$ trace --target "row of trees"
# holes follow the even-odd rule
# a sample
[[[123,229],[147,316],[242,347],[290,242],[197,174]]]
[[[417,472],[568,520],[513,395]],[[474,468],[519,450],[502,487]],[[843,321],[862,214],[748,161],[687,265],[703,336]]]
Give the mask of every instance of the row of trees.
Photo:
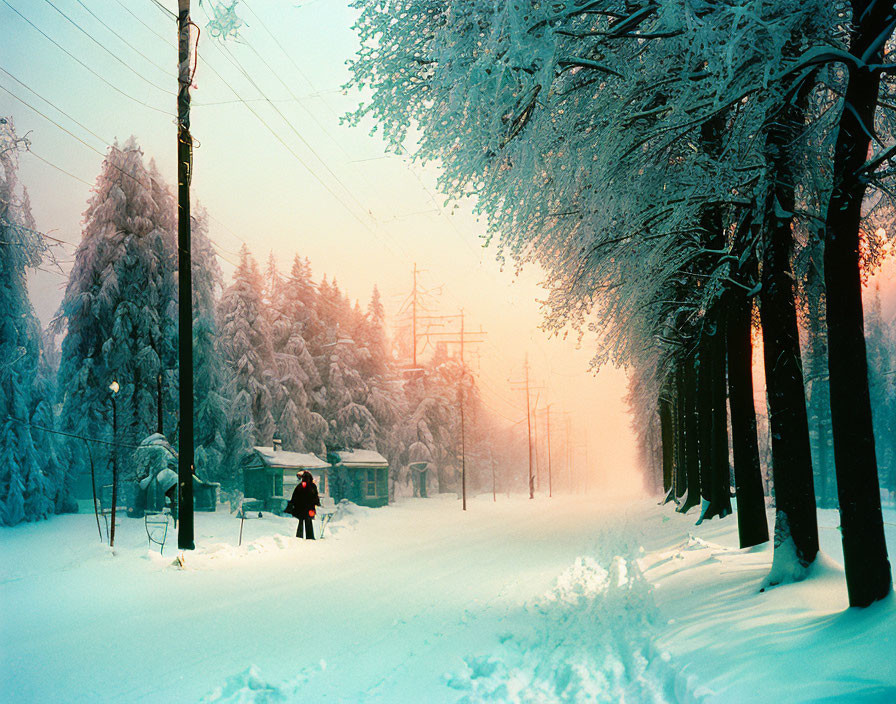
[[[143,465],[130,456],[139,443],[155,432],[167,436],[176,447],[179,433],[177,350],[176,221],[173,194],[151,161],[147,167],[135,139],[110,148],[84,215],[82,236],[52,333],[61,337],[61,350],[44,349],[41,329],[27,295],[26,274],[45,254],[47,237],[34,228],[26,192],[16,184],[16,154],[26,144],[16,139],[9,123],[3,140],[0,227],[3,333],[0,348],[0,399],[4,403],[0,447],[0,497],[3,523],[10,525],[73,509],[78,480],[93,476],[95,485],[107,484],[113,452],[127,480]],[[393,490],[411,493],[410,463],[429,462],[432,468],[429,491],[456,490],[464,458],[472,485],[525,488],[520,459],[507,460],[517,442],[506,443],[506,430],[484,411],[471,370],[442,350],[419,369],[405,374],[389,349],[383,303],[375,287],[366,311],[349,301],[335,280],[314,282],[309,261],[295,256],[288,274],[279,270],[273,253],[263,274],[246,246],[242,247],[230,285],[225,284],[203,210],[193,220],[194,459],[200,477],[220,482],[226,491],[240,488],[240,468],[253,445],[269,445],[279,436],[285,449],[320,454],[335,448],[376,449],[391,461]],[[119,382],[115,397],[117,428],[112,431],[110,383]],[[465,438],[460,428],[460,403],[466,412]]]
[[[768,583],[804,578],[819,549],[799,311],[810,336],[813,381],[827,377],[829,392],[814,396],[818,408],[829,407],[850,604],[867,605],[891,592],[891,576],[883,532],[867,369],[861,293],[862,276],[874,267],[892,218],[892,67],[886,56],[896,21],[893,0],[832,3],[816,0],[742,0],[721,3],[678,0],[564,0],[548,3],[430,0],[355,0],[362,47],[352,66],[355,84],[371,96],[354,117],[373,116],[392,144],[400,144],[412,126],[420,126],[418,157],[442,163],[442,188],[456,198],[474,196],[501,248],[520,262],[537,262],[547,271],[549,327],[587,326],[602,334],[595,364],[612,361],[632,369],[632,402],[643,429],[659,424],[666,484],[684,509],[703,504],[702,518],[730,514],[728,404],[740,533],[745,547],[768,539],[752,381],[752,331],[761,331],[771,444],[775,509],[775,559]]]

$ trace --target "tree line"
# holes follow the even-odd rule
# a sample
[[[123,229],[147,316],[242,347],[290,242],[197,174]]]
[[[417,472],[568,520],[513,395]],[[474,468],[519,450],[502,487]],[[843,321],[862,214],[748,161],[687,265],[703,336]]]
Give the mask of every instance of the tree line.
[[[326,455],[327,450],[360,448],[380,451],[390,462],[390,494],[413,494],[412,464],[429,463],[428,492],[459,490],[461,466],[465,464],[470,488],[490,489],[493,476],[501,489],[524,489],[518,432],[507,428],[483,407],[473,371],[443,349],[412,371],[392,354],[383,302],[375,286],[366,309],[348,299],[335,279],[314,281],[309,260],[295,255],[288,273],[280,270],[273,252],[263,271],[245,244],[240,249],[231,282],[224,281],[215,244],[208,236],[208,214],[199,207],[192,224],[195,467],[200,479],[219,482],[226,493],[242,490],[241,469],[253,446],[271,446],[276,436],[285,450]],[[2,338],[0,345],[0,523],[10,525],[76,509],[76,480],[94,473],[98,484],[109,483],[112,453],[123,469],[122,479],[135,479],[142,462],[131,455],[148,436],[160,432],[177,448],[178,424],[176,205],[172,190],[133,138],[109,148],[84,214],[82,232],[57,316],[44,334],[27,294],[27,273],[47,256],[48,237],[35,228],[27,192],[17,181],[17,152],[26,147],[7,121],[0,158],[0,290]],[[115,397],[117,428],[112,430],[110,383],[119,382]],[[461,438],[460,403],[466,414],[466,434]]]
[[[659,435],[665,487],[683,510],[700,505],[702,519],[731,514],[729,452],[733,455],[733,479],[742,547],[768,540],[752,377],[752,334],[761,335],[768,414],[775,518],[773,566],[767,584],[805,578],[818,553],[816,484],[811,437],[822,428],[816,454],[829,452],[824,436],[829,434],[836,479],[823,490],[837,493],[850,605],[867,605],[891,592],[891,574],[884,537],[862,301],[862,281],[877,265],[893,226],[894,127],[892,41],[896,18],[893,0],[804,1],[565,0],[544,3],[430,0],[355,0],[361,49],[351,63],[353,81],[365,97],[353,120],[370,117],[394,146],[419,129],[417,157],[442,164],[441,188],[454,198],[474,197],[503,255],[542,265],[551,293],[546,303],[548,328],[590,328],[601,335],[594,362],[624,364],[632,375],[630,398],[643,435]]]

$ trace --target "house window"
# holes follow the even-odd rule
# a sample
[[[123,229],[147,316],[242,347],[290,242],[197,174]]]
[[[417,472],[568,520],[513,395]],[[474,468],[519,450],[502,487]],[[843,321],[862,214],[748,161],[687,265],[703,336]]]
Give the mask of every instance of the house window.
[[[372,497],[377,495],[376,478],[376,474],[377,470],[373,468],[370,468],[367,470],[366,493],[367,496]]]
[[[327,482],[328,476],[326,472],[322,471],[319,476],[318,483],[319,493],[322,497],[327,495]]]

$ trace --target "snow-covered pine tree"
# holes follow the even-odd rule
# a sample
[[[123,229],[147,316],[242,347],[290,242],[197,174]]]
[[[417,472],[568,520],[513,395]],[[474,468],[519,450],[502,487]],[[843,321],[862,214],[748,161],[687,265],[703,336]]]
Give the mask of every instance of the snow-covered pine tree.
[[[192,234],[193,334],[195,407],[194,416],[195,465],[198,475],[207,480],[217,481],[228,487],[235,479],[236,468],[226,461],[227,450],[228,417],[233,384],[229,366],[225,364],[220,351],[221,339],[216,322],[216,304],[223,286],[222,275],[215,252],[208,237],[208,215],[201,207],[194,210]],[[237,443],[242,439],[247,447],[248,442],[238,431],[231,441]],[[239,449],[235,447],[232,454],[240,455]]]
[[[116,144],[110,147],[85,214],[82,236],[61,307],[59,322],[65,329],[59,373],[59,391],[63,398],[62,428],[77,435],[90,438],[111,434],[110,382],[117,381],[121,387],[117,397],[119,460],[125,467],[128,449],[158,428],[158,376],[165,371],[159,352],[176,346],[169,338],[173,329],[168,320],[173,290],[168,207],[154,199],[160,194],[144,164],[142,153],[133,137],[121,147]],[[70,445],[73,471],[87,472],[88,463],[80,444]]]
[[[280,391],[278,404],[277,427],[285,448],[321,454],[325,452],[325,440],[329,428],[322,416],[314,410],[321,385],[320,377],[307,343],[307,337],[319,328],[315,311],[314,290],[310,278],[310,268],[296,255],[289,276],[280,280],[279,293],[274,299],[273,305],[276,310],[272,311],[274,351]]]
[[[233,373],[235,393],[232,402],[230,428],[242,428],[253,444],[270,445],[274,432],[274,418],[272,414],[271,384],[274,376],[271,331],[264,309],[263,298],[263,282],[256,263],[247,246],[243,245],[240,251],[240,262],[234,274],[232,283],[225,289],[218,307],[218,327],[220,334],[222,355]],[[228,462],[239,462],[241,457],[230,455]]]
[[[178,260],[177,251],[177,205],[175,195],[158,170],[155,161],[150,159],[149,173],[158,226],[158,235],[153,242],[160,265],[166,268],[166,274],[160,278],[162,287],[159,292],[160,306],[160,338],[155,341],[155,350],[161,361],[161,375],[157,380],[156,399],[158,416],[156,431],[164,434],[174,443],[177,439],[179,404],[179,385],[177,338],[178,302],[177,275]]]
[[[343,296],[336,281],[328,283],[325,276],[318,287],[317,310],[321,326],[320,332],[311,342],[322,385],[320,396],[320,414],[328,421],[329,429],[326,443],[329,448],[355,448],[376,449],[377,423],[366,404],[369,388],[360,370],[360,358],[364,354],[350,334],[352,327],[352,308],[347,298]]]
[[[377,450],[390,461],[390,466],[398,470],[409,461],[404,452],[408,446],[405,442],[402,421],[408,414],[408,406],[401,378],[396,373],[388,354],[388,339],[386,331],[385,312],[378,289],[374,286],[365,316],[359,310],[355,312],[356,328],[354,336],[363,352],[360,360],[362,373],[367,381],[368,393],[365,405],[370,411],[377,423]],[[392,472],[393,482],[399,472]]]
[[[53,438],[30,428],[30,423],[42,420],[53,426],[51,399],[52,388],[42,383],[41,368],[42,351],[40,326],[28,296],[26,279],[27,269],[40,263],[46,249],[45,242],[35,228],[27,192],[20,188],[17,175],[17,153],[26,144],[16,135],[11,117],[0,121],[0,524],[7,525],[45,518],[55,512],[60,479]],[[43,413],[35,417],[33,412],[39,404],[45,412],[50,407],[49,418]]]

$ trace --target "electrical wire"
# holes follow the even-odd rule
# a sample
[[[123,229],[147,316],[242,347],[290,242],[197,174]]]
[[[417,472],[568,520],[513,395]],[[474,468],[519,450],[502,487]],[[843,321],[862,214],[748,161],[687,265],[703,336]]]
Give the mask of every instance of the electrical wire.
[[[30,429],[34,429],[49,433],[73,438],[104,445],[132,449],[140,449],[140,445],[102,440],[55,429],[48,428],[41,426],[7,415],[5,420],[14,422],[22,425]]]
[[[397,256],[409,257],[405,251],[402,255],[394,248],[401,245],[388,242],[379,237],[376,233],[320,176],[270,125],[260,114],[245,101],[231,84],[226,83],[231,90],[305,169],[345,210],[348,214],[360,224],[365,230],[378,239]],[[364,207],[354,196],[351,191],[339,178],[299,132],[294,125],[264,92],[248,72],[226,47],[222,49],[215,45],[220,54],[233,65],[263,97],[299,139],[356,204],[364,212]],[[222,76],[206,61],[205,65],[210,67],[223,80]]]
[[[153,34],[169,46],[176,49],[176,45],[174,42],[160,34],[143,20],[120,0],[116,0],[116,2],[142,25]]]
[[[36,31],[84,68],[114,90],[130,100],[147,108],[173,118],[174,114],[164,109],[158,108],[135,97],[124,91],[101,75],[66,49],[42,30],[6,0],[0,0],[2,2]]]
[[[26,101],[13,93],[5,87],[0,84],[0,90],[2,90],[27,107],[73,138],[92,151],[96,152],[103,156],[103,153],[60,124]],[[0,69],[5,73],[9,74],[1,68]],[[37,93],[34,94],[41,98]]]
[[[81,0],[76,0],[89,14],[126,45],[144,59],[166,75],[166,77],[170,74],[169,70],[161,66],[126,39],[95,13]]]
[[[26,84],[1,66],[0,71],[1,71],[34,95],[39,98],[62,114],[88,133],[97,138],[100,142],[106,144],[105,140],[89,128],[40,94]],[[27,104],[20,98],[10,93],[15,98],[36,112],[40,113],[37,109]],[[43,116],[49,120],[50,118]]]

